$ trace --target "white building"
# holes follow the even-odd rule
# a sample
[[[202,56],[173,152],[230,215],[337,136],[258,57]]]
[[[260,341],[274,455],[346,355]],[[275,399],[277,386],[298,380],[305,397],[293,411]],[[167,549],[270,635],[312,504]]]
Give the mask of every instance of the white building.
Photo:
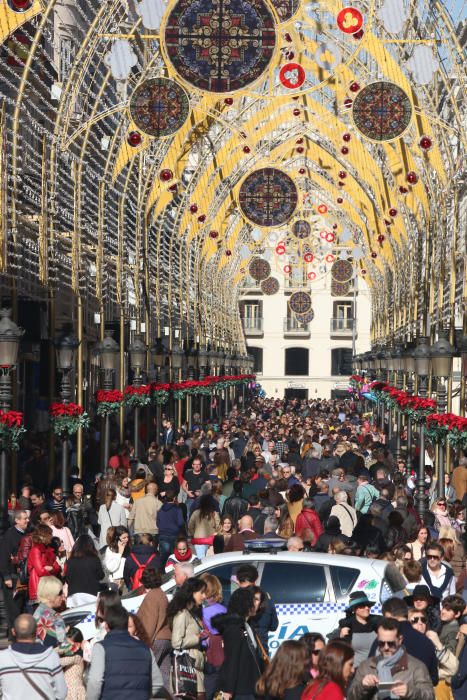
[[[275,271],[271,274],[280,282],[280,289],[276,294],[268,296],[261,291],[260,283],[254,281],[251,277],[247,277],[240,298],[240,308],[248,350],[255,357],[255,369],[258,379],[268,396],[295,396],[301,398],[330,398],[346,390],[348,377],[351,373],[351,354],[367,351],[370,346],[370,297],[368,287],[358,275],[350,284],[349,294],[345,296],[332,296],[331,291],[331,274],[324,275],[321,279],[299,285],[288,276]],[[299,290],[311,291],[314,319],[305,325],[299,323],[288,305],[292,293]]]

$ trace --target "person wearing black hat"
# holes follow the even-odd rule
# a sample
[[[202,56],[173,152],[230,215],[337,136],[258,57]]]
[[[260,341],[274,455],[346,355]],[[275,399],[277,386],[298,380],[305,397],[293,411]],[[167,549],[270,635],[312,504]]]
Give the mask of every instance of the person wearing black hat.
[[[349,601],[349,605],[346,611],[346,617],[339,621],[339,628],[328,635],[329,639],[341,638],[350,643],[355,652],[354,666],[357,668],[361,662],[367,658],[371,647],[376,637],[376,630],[381,617],[377,615],[370,614],[371,609],[375,603],[369,600],[364,592],[355,591],[350,594]]]
[[[404,599],[409,607],[414,607],[417,611],[426,615],[428,628],[429,630],[438,631],[440,626],[439,603],[439,599],[431,595],[430,590],[427,585],[417,584],[413,590],[412,595],[404,597]]]

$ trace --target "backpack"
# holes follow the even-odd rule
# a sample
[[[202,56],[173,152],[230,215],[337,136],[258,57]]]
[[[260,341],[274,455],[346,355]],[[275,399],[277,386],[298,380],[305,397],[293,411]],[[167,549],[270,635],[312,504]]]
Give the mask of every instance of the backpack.
[[[141,586],[141,580],[142,574],[149,564],[155,557],[155,554],[152,554],[144,564],[141,564],[133,553],[131,553],[130,556],[136,564],[138,568],[137,569],[134,575],[130,578],[132,589],[133,591]]]

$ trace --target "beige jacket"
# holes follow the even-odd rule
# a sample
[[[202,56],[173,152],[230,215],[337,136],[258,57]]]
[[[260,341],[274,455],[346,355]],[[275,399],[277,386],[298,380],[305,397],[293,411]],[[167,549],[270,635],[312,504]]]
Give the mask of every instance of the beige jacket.
[[[157,514],[162,506],[162,502],[156,497],[151,494],[146,495],[134,502],[128,517],[128,525],[134,523],[134,533],[139,534],[145,533],[152,534],[157,534],[158,530],[156,522]]]
[[[217,512],[214,513],[212,518],[200,518],[200,510],[195,510],[190,517],[188,524],[188,532],[191,537],[198,538],[207,538],[216,534],[220,523],[220,518]]]
[[[435,700],[433,685],[426,666],[424,663],[405,653],[392,670],[392,676],[394,680],[407,684],[408,690],[405,700]],[[363,678],[368,674],[377,676],[377,657],[371,657],[361,663],[356,674],[347,697],[350,700],[367,700],[377,697],[377,687],[365,687],[362,683]]]
[[[200,632],[202,631],[196,620],[187,609],[176,614],[172,622],[172,646],[174,650],[187,650],[190,656],[194,661],[197,677],[197,688],[198,692],[204,692],[204,654],[200,647]]]

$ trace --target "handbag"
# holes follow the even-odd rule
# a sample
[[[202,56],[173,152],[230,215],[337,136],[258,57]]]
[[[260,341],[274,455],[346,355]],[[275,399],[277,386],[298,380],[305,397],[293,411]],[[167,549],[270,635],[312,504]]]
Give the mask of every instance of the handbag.
[[[270,662],[270,658],[268,652],[266,651],[257,634],[255,632],[255,636],[259,650],[261,654],[261,660],[264,666],[267,666]]]
[[[173,649],[172,670],[172,685],[174,689],[174,697],[196,700],[197,696],[197,675],[193,660],[190,656],[187,651],[183,650],[179,651]]]

